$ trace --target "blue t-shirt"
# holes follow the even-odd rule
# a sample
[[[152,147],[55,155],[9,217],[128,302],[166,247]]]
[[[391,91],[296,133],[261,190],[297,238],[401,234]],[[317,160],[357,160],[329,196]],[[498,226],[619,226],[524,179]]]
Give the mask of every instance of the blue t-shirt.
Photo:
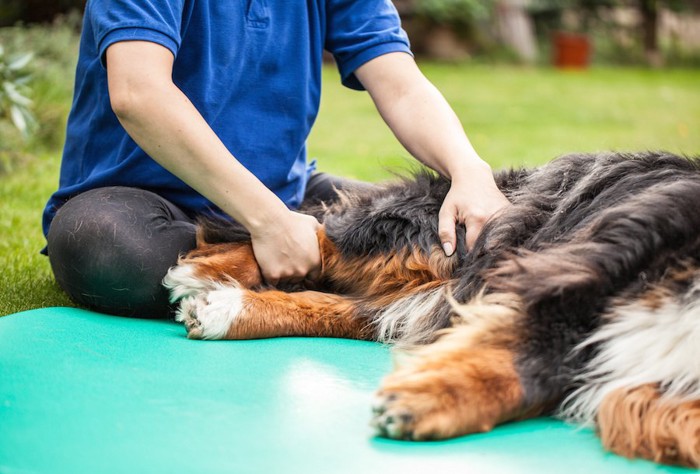
[[[46,234],[57,210],[66,200],[89,189],[107,186],[131,186],[150,190],[166,198],[191,215],[221,212],[213,204],[148,157],[125,132],[111,109],[104,58],[107,47],[118,41],[143,40],[159,43],[174,53],[173,81],[192,102],[233,155],[292,209],[300,204],[311,169],[306,160],[305,142],[318,112],[320,98],[322,54],[325,48],[335,56],[343,84],[354,89],[362,89],[352,72],[370,59],[391,52],[410,52],[408,41],[391,0],[88,0],[85,12],[72,108],[69,117],[58,191],[50,199],[44,212],[43,227]]]

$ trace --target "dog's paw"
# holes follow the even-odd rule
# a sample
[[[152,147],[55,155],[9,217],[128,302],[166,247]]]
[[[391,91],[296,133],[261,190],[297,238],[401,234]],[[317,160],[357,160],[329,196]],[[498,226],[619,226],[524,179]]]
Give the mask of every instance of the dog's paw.
[[[212,280],[198,276],[196,271],[197,265],[189,263],[183,263],[170,268],[163,280],[163,284],[169,291],[169,299],[172,304],[182,300],[190,298],[214,288],[215,284]]]
[[[176,320],[185,324],[189,339],[227,339],[231,328],[239,317],[243,309],[243,290],[235,285],[229,285],[215,284],[213,290],[186,297],[181,301],[180,306],[176,314]]]
[[[490,431],[495,425],[521,415],[524,409],[523,400],[523,391],[519,376],[512,366],[513,357],[510,351],[494,349],[476,351],[457,346],[443,344],[444,347],[427,348],[417,357],[385,378],[377,395],[372,422],[379,435],[392,438],[417,440],[444,439],[472,433]]]
[[[413,381],[403,388],[395,386],[381,390],[377,393],[373,407],[373,418],[371,424],[375,429],[378,435],[394,439],[417,440],[444,439],[463,434],[459,422],[458,409],[459,403],[449,391],[440,392],[440,385],[433,387],[427,385],[432,377],[428,375],[425,387],[421,387],[422,383],[417,384]],[[485,426],[484,430],[492,428]]]
[[[372,407],[373,415],[371,425],[377,432],[381,436],[396,439],[413,439],[414,425],[415,418],[411,409],[406,406],[401,406],[393,403],[398,399],[399,395],[395,393],[383,393],[379,392],[376,397]]]

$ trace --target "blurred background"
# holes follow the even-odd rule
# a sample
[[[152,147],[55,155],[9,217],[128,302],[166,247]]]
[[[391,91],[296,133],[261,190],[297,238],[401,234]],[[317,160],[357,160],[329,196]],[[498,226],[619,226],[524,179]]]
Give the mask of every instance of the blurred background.
[[[394,0],[415,52],[426,73],[443,91],[474,134],[473,140],[488,142],[486,135],[492,135],[490,125],[481,126],[479,117],[499,111],[499,124],[512,120],[508,135],[504,134],[498,139],[517,142],[516,129],[520,128],[515,111],[527,96],[537,99],[523,105],[530,126],[539,127],[535,119],[547,120],[557,110],[550,110],[572,93],[581,95],[582,104],[568,104],[573,115],[585,114],[586,105],[600,100],[610,107],[622,106],[610,94],[622,100],[615,88],[619,83],[632,87],[664,72],[700,69],[700,0]],[[84,0],[0,0],[0,72],[3,85],[0,89],[0,170],[12,167],[28,157],[21,155],[60,151],[71,92]],[[358,134],[338,148],[361,155],[373,148],[385,155],[405,155],[388,136],[378,142],[352,145],[362,134]],[[310,142],[311,150],[332,160],[339,138],[323,141],[324,137],[316,132]],[[350,106],[359,99],[356,95],[333,89],[337,84],[330,66],[327,91],[341,107]],[[532,145],[526,140],[518,153],[497,147],[493,151],[496,166],[504,158],[527,154]],[[340,107],[330,111],[332,130],[344,114]],[[553,71],[587,71],[575,77],[559,76]],[[361,110],[368,108],[370,125],[375,118],[371,105],[360,100]],[[553,149],[550,153],[582,149],[577,140],[563,150]],[[625,142],[601,142],[602,147],[625,147]],[[609,88],[596,89],[601,81],[609,81]],[[697,123],[685,123],[689,135]],[[670,97],[674,92],[669,88],[664,93]],[[556,121],[568,119],[565,114]],[[685,152],[698,152],[692,147]],[[636,147],[631,139],[628,146]],[[654,146],[643,142],[640,146]],[[494,144],[482,143],[488,148]]]
[[[562,45],[557,36],[563,33],[585,37],[596,43],[596,59],[603,62],[622,63],[646,62],[658,66],[669,63],[675,65],[697,63],[700,49],[700,0],[394,0],[417,53],[441,59],[462,59],[471,55],[511,55],[521,61],[530,62],[541,61],[543,57],[562,54]],[[60,17],[82,11],[86,0],[0,0],[0,26],[50,24]]]
[[[558,116],[553,122],[570,120],[572,125],[593,101],[609,107],[629,107],[623,96],[627,91],[668,71],[670,78],[680,70],[696,71],[700,66],[700,0],[394,0],[415,52],[427,75],[441,88],[468,127],[477,145],[484,146],[496,166],[530,152],[533,143],[517,134],[524,124],[531,128],[525,136],[544,130],[536,120],[549,120],[562,110],[553,110],[572,94],[580,96],[582,103],[566,103],[574,117]],[[84,0],[0,0],[0,72],[3,85],[0,89],[0,171],[15,166],[29,155],[60,150],[71,93]],[[331,116],[329,132],[344,115],[343,107],[352,107],[359,99],[358,117],[368,120],[369,142],[357,143],[361,133],[348,140],[340,136],[324,141],[327,134],[315,133],[310,141],[310,150],[329,157],[331,169],[336,166],[333,156],[339,149],[361,156],[373,148],[390,161],[406,154],[386,135],[373,144],[375,114],[370,105],[350,92],[335,89],[337,81],[329,67],[326,91],[339,106],[325,113]],[[561,151],[612,147],[654,147],[654,143],[614,140],[597,143],[593,139],[580,143],[570,132],[571,145],[537,151],[544,160]],[[496,146],[487,136],[495,136],[488,118],[497,113],[500,126],[510,122],[507,135],[499,132],[499,140],[514,143],[516,151]],[[694,136],[695,122],[676,125]],[[675,94],[672,83],[668,88],[652,90],[670,97]],[[698,152],[696,142],[691,142],[685,152]],[[580,71],[577,76],[557,74],[557,71]],[[361,175],[365,173],[343,168],[345,172]],[[693,74],[679,81],[696,79]],[[645,102],[629,96],[628,101]],[[530,163],[529,157],[518,162]],[[566,131],[556,132],[566,138]]]
[[[456,111],[477,151],[495,168],[539,165],[561,154],[574,151],[662,149],[688,155],[700,154],[700,0],[394,0],[423,72],[441,90]],[[44,244],[39,221],[44,203],[56,187],[66,118],[70,107],[84,0],[0,0],[0,236],[0,315],[34,307],[70,304],[55,287],[46,258],[37,255]],[[317,159],[320,170],[371,181],[383,179],[415,165],[383,124],[367,95],[342,88],[331,60],[324,68],[324,87],[320,115],[309,141],[309,157]]]

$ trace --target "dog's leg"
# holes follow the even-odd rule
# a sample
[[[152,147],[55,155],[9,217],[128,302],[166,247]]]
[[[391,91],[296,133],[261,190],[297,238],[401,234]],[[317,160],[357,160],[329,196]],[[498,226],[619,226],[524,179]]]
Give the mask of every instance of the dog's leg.
[[[467,305],[459,310],[466,323],[454,327],[434,343],[408,354],[406,363],[385,379],[379,391],[374,409],[373,424],[381,435],[393,438],[418,440],[447,438],[475,432],[488,431],[498,424],[508,420],[538,414],[538,408],[526,406],[525,391],[516,367],[517,351],[516,324],[520,317],[517,311],[502,305]]]
[[[404,320],[395,311],[401,311],[406,302],[434,302],[419,305],[426,313],[431,311],[438,298],[442,298],[441,288],[446,282],[438,277],[449,274],[451,264],[442,260],[442,251],[427,257],[416,251],[406,255],[346,258],[321,230],[318,235],[322,263],[320,279],[316,283],[329,290],[351,294],[354,302],[343,297],[314,292],[286,293],[275,291],[262,291],[262,278],[249,243],[209,244],[199,241],[198,248],[186,256],[166,276],[164,283],[171,291],[171,301],[181,301],[176,319],[186,322],[190,338],[221,339],[259,338],[290,335],[343,337],[374,340],[378,338],[377,327],[384,327],[382,337],[387,340],[395,332],[390,329]],[[415,314],[411,327],[431,333],[444,322],[424,323],[429,314]],[[387,315],[381,311],[394,309]],[[363,305],[361,312],[355,303]]]
[[[395,299],[397,294],[405,294],[426,284],[438,285],[449,277],[456,260],[447,259],[438,248],[432,255],[424,255],[419,252],[406,250],[389,256],[362,257],[350,258],[344,256],[321,229],[318,234],[322,266],[319,281],[328,289],[348,294],[371,296],[377,299],[389,294],[386,305]],[[240,286],[246,288],[260,288],[264,282],[250,242],[209,244],[198,238],[197,248],[183,258],[169,271],[164,280],[164,285],[170,290],[172,303],[215,288],[218,283],[227,284],[234,281]]]
[[[190,339],[251,339],[290,336],[337,337],[357,339],[375,339],[376,335],[371,323],[365,318],[359,317],[356,304],[345,297],[312,291],[289,293],[273,290],[257,292],[233,285],[218,285],[215,289],[184,300],[178,310],[177,319],[184,322]]]
[[[607,395],[603,400],[597,418],[597,422],[603,444],[608,449],[625,457],[640,457],[665,464],[678,464],[695,468],[700,467],[700,400],[683,401],[677,398],[663,398],[656,385],[644,385],[630,389],[619,389]]]
[[[486,349],[476,348],[469,350],[455,348],[453,352],[425,358],[420,364],[408,370],[400,370],[386,378],[378,394],[373,423],[380,434],[391,438],[419,440],[448,438],[470,433],[489,431],[497,424],[516,417],[520,412],[523,399],[523,391],[514,366],[514,354],[507,350],[490,348]]]
[[[171,303],[192,297],[215,288],[217,285],[230,283],[235,281],[237,285],[247,288],[253,288],[261,286],[263,281],[261,273],[254,256],[250,242],[209,244],[198,239],[198,247],[179,260],[178,265],[170,269],[163,281],[164,286],[169,289]]]
[[[322,284],[336,292],[366,296],[382,304],[388,304],[400,297],[427,286],[439,287],[452,278],[454,268],[457,264],[457,257],[446,257],[443,251],[437,244],[429,254],[415,248],[400,248],[389,254],[379,253],[375,255],[344,255],[322,229],[318,234],[322,260],[322,269],[321,276]]]
[[[664,279],[637,295],[618,298],[603,317],[603,323],[576,351],[595,346],[595,354],[580,371],[577,377],[578,387],[562,405],[560,415],[572,421],[598,425],[603,443],[608,449],[628,457],[639,456],[659,462],[700,467],[700,374],[698,342],[700,335],[700,269],[687,263],[675,268],[669,267],[665,270]]]

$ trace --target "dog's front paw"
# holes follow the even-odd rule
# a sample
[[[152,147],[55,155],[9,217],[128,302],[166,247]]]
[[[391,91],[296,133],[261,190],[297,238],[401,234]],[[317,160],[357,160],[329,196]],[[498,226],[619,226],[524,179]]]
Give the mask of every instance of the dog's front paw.
[[[193,296],[189,296],[182,300],[176,315],[176,320],[185,324],[189,339],[225,339],[229,338],[231,328],[239,317],[243,309],[243,290],[237,286],[233,285],[225,286],[217,283],[214,289],[207,292],[199,293]]]

